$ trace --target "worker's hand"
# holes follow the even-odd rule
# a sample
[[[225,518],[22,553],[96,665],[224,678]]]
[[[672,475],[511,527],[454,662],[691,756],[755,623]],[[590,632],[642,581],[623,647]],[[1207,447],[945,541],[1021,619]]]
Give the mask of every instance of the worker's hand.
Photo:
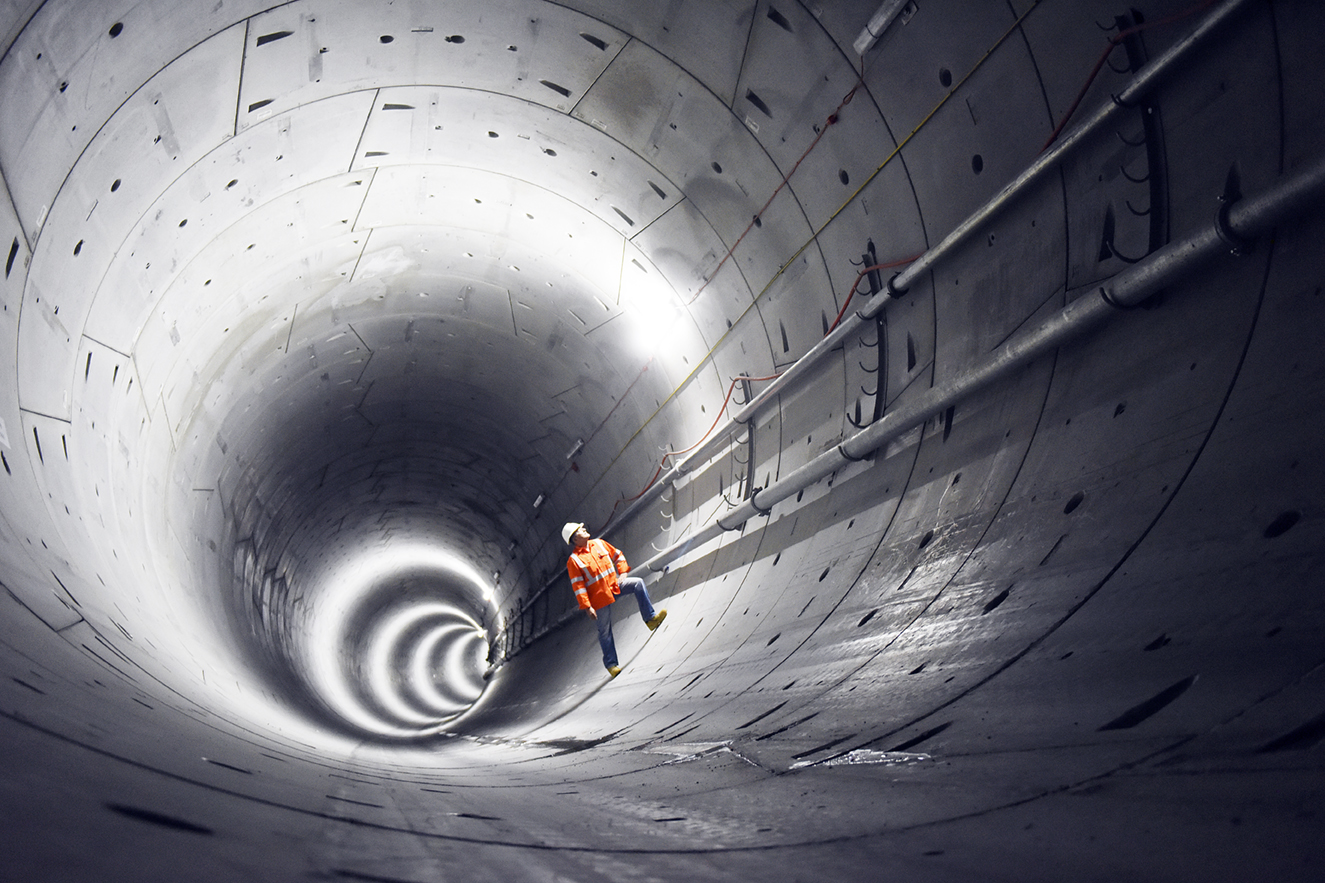
[[[587,612],[590,618],[596,620],[597,616],[596,611],[592,608],[587,608]]]

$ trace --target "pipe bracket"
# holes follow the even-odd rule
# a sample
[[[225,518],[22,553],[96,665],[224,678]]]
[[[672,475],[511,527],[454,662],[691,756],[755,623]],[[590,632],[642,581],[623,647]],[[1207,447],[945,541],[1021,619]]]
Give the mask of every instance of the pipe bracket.
[[[1100,297],[1110,306],[1118,310],[1129,310],[1136,309],[1136,305],[1124,303],[1116,299],[1112,293],[1106,285],[1101,285],[1099,288]]]
[[[760,488],[751,493],[747,501],[754,510],[756,514],[765,517],[769,516],[772,510],[773,506],[771,505],[766,509],[760,506],[757,501],[758,493],[764,489]]]
[[[851,455],[845,448],[843,443],[839,443],[837,446],[837,450],[842,457],[849,462],[859,462],[868,458],[869,454],[859,457]]]
[[[1231,209],[1238,200],[1225,197],[1220,197],[1214,221],[1214,229],[1220,240],[1224,242],[1229,248],[1230,253],[1236,256],[1244,256],[1250,253],[1254,247],[1255,241],[1239,234],[1232,228],[1229,217]]]

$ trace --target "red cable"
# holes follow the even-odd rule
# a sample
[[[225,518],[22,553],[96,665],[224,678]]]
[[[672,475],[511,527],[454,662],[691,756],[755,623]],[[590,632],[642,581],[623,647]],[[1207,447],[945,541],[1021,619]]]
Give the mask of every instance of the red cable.
[[[668,450],[663,456],[664,464],[668,457],[686,453],[697,448],[704,442],[717,426],[727,407],[737,381],[762,381],[771,380],[781,376],[780,373],[763,377],[736,376],[731,382],[722,406],[717,415],[713,424],[697,443],[686,448],[678,450]]]
[[[639,498],[650,489],[660,476],[665,465],[667,458],[693,450],[701,445],[709,436],[717,426],[727,406],[737,381],[764,381],[776,379],[780,374],[761,377],[752,377],[743,375],[733,378],[729,386],[723,405],[709,430],[693,445],[687,448],[675,451],[669,450],[664,454],[654,474],[639,493],[631,497],[624,497],[617,500],[603,525],[610,523],[619,505],[624,502],[631,502]]]
[[[824,335],[825,338],[836,328],[844,316],[861,280],[868,274],[876,270],[889,269],[910,263],[916,260],[921,254],[917,254],[910,257],[871,266],[860,270],[854,283],[843,305],[832,324],[828,328]]]
[[[1123,30],[1108,39],[1108,44],[1096,63],[1073,103],[1041,149],[1041,153],[1049,148],[1057,139],[1079,106],[1085,95],[1110,54],[1127,37],[1153,27],[1169,24],[1181,20],[1199,12],[1213,4],[1216,0],[1205,0],[1197,5],[1168,17],[1152,22],[1144,22]]]
[[[757,377],[742,375],[733,378],[729,385],[723,403],[710,427],[697,442],[686,448],[666,451],[653,475],[641,490],[632,497],[622,497],[617,500],[604,523],[609,524],[620,504],[638,499],[651,488],[660,476],[668,458],[687,453],[696,449],[703,444],[716,428],[727,409],[737,381],[769,381],[781,376],[781,372],[773,375]],[[848,296],[837,316],[825,335],[832,332],[840,322],[857,290],[860,282],[868,273],[877,270],[890,269],[913,262],[920,256],[918,255],[874,265],[860,270]]]

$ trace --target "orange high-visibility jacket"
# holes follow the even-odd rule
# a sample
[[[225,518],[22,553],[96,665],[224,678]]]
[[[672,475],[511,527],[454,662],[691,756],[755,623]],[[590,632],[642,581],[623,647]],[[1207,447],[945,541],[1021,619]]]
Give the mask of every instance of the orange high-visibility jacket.
[[[571,553],[567,565],[572,587],[580,608],[598,610],[612,603],[620,592],[617,575],[623,576],[630,571],[624,554],[603,539],[590,539],[586,547]]]

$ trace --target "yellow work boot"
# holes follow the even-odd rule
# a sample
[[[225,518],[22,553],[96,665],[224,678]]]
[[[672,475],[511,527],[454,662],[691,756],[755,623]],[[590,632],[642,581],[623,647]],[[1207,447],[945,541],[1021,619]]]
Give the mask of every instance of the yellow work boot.
[[[618,674],[619,675],[622,669],[619,665],[608,666],[607,670],[611,678],[615,678]]]
[[[646,624],[650,631],[656,630],[666,617],[668,612],[664,609],[656,612],[654,617],[646,621]]]

